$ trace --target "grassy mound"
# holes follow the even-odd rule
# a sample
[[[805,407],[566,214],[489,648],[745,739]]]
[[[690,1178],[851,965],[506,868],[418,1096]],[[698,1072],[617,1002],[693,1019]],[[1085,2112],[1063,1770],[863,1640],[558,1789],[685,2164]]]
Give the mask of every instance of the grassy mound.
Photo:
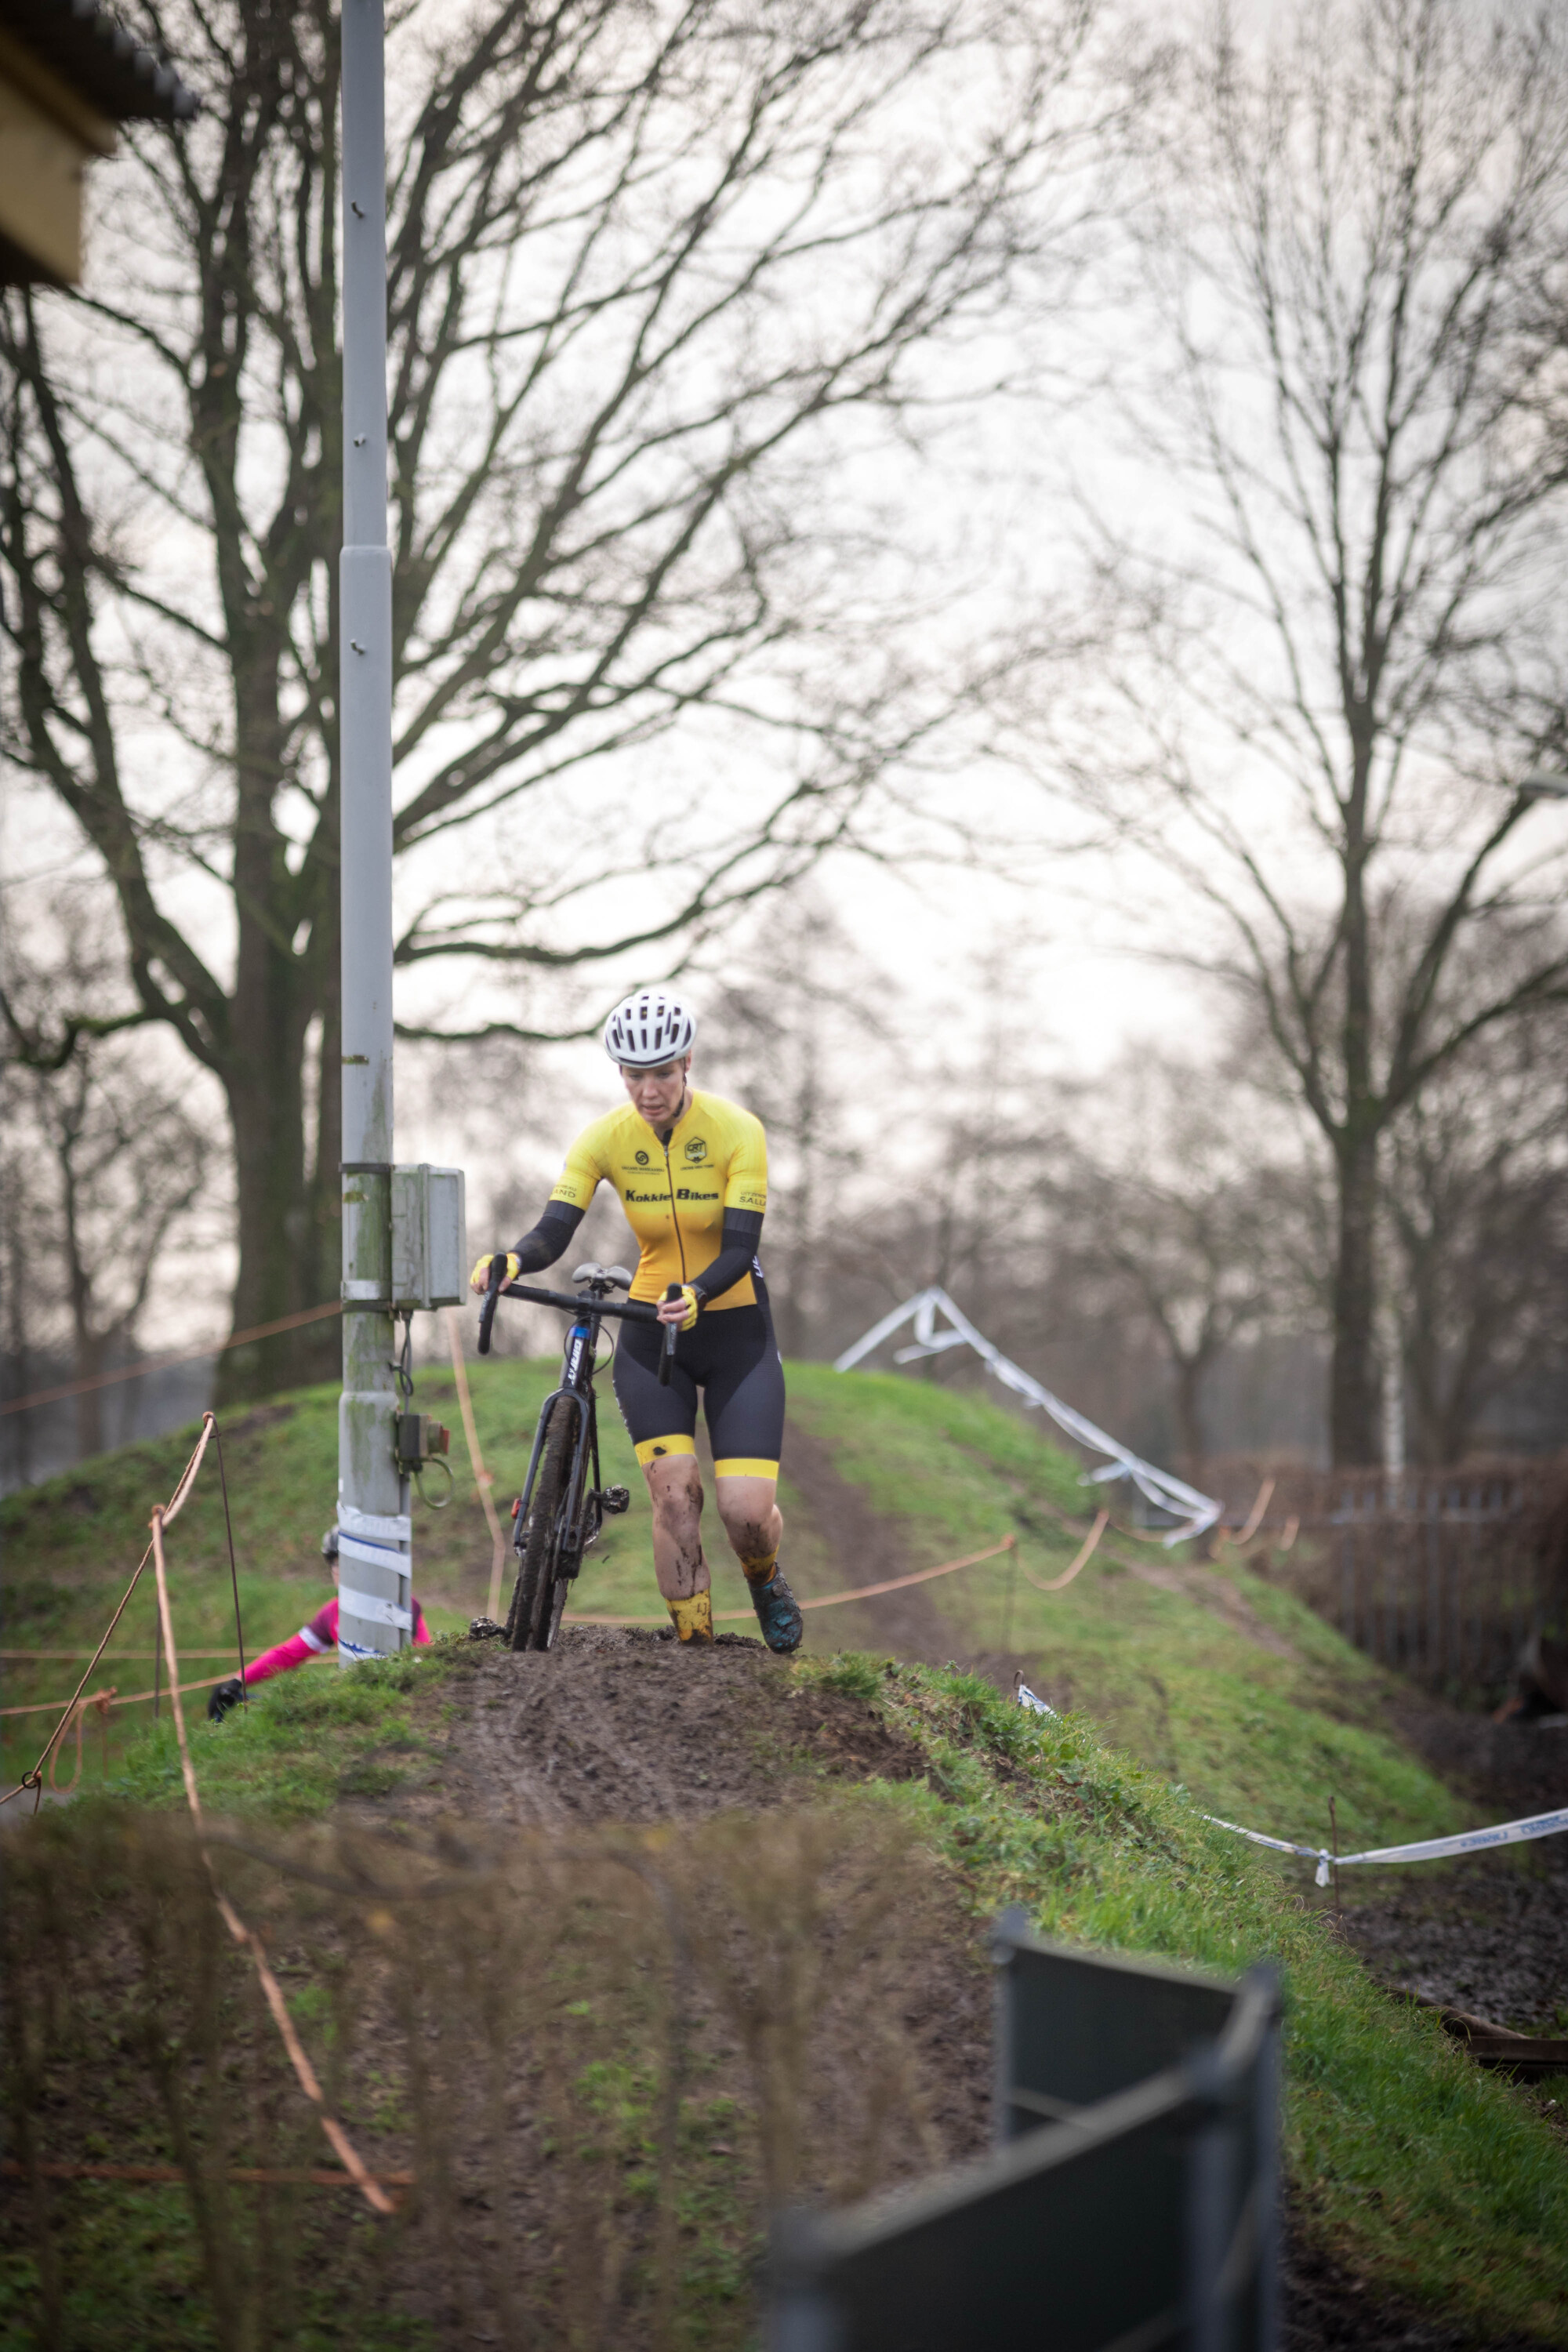
[[[725,2344],[749,2340],[745,2279],[784,2147],[795,2186],[866,2186],[938,2151],[919,2136],[932,2082],[870,2025],[908,2013],[899,1966],[944,1937],[948,1981],[972,1974],[981,1923],[1005,1901],[1022,1901],[1047,1934],[1233,1971],[1268,1951],[1288,1975],[1289,2168],[1313,2231],[1376,2285],[1489,2333],[1568,2343],[1568,2171],[1561,2142],[1526,2102],[1473,2067],[1430,2020],[1380,1995],[1331,1925],[1251,1853],[1205,1823],[1195,1803],[1079,1720],[1030,1717],[977,1676],[850,1653],[756,1666],[768,1705],[799,1717],[796,1745],[773,1749],[795,1824],[785,1835],[750,1814],[649,1829],[515,1832],[503,1847],[517,1918],[492,1916],[483,1872],[466,1894],[458,1848],[355,1842],[303,1850],[271,1822],[386,1785],[364,1759],[440,1762],[522,1662],[445,1642],[429,1657],[296,1679],[260,1698],[247,1725],[195,1729],[195,1765],[210,1802],[238,1811],[243,1902],[265,1916],[295,2014],[374,2159],[440,2180],[445,2230],[479,2229],[550,2343],[549,2299],[565,2278],[581,2342],[638,2343],[654,2325],[663,2242],[669,2341]],[[93,1976],[91,1953],[121,1947],[146,1872],[187,1879],[190,1920],[202,1912],[195,1870],[170,1861],[153,1824],[179,1825],[181,1800],[166,1731],[132,1752],[119,1802],[92,1804],[50,1822],[13,1878],[13,1963],[41,2011],[76,1975],[87,1992],[70,2024],[85,2088],[77,2112],[58,2057],[40,2111],[47,2152],[187,2161],[209,2200],[194,2228],[178,2193],[97,2185],[55,2193],[57,2272],[81,2344],[116,2341],[101,2290],[111,2275],[114,2326],[132,2312],[151,2340],[225,2343],[207,2279],[219,2249],[233,2278],[264,2267],[242,2189],[216,2230],[209,2109],[179,2147],[151,2097],[137,2106],[133,2150],[104,2132],[116,2109],[98,2073],[107,2045],[122,2085],[138,2047],[133,2019],[157,2006],[164,2080],[176,2059],[203,2079],[270,2083],[227,2118],[229,2161],[279,2160],[248,2136],[255,2113],[279,2116],[292,2162],[310,2162],[309,2126],[244,2000],[243,1968],[195,1929],[160,1881],[134,1994]],[[537,1955],[565,1950],[552,1906],[595,1904],[602,1868],[632,1864],[685,1889],[707,1953],[719,1948],[721,1903],[771,1902],[734,1979],[682,1978],[671,2044],[697,2054],[678,2118],[664,2120],[654,2013],[625,1903],[575,1919],[581,1946],[558,1986]],[[363,2326],[309,2296],[310,2332],[278,2341],[369,2344],[452,2341],[435,2289],[447,2258],[428,2206],[389,2223],[354,2217],[348,2258],[382,2299]],[[839,2021],[822,2046],[813,2002],[795,2008],[812,2053],[790,2092],[771,2045],[749,2053],[746,2018],[777,2019],[782,1993],[746,2002],[759,1954],[831,1952]],[[542,2145],[535,2105],[518,2092],[532,2136],[497,2164],[482,2094],[496,2051],[537,2032],[545,1980],[564,2042],[527,2044],[556,2121]],[[847,1781],[818,1737],[832,1708],[860,1710],[908,1746],[918,1769]],[[584,2245],[619,2247],[622,2300],[588,2323],[575,2276],[551,2267],[565,2214]],[[810,2064],[829,2074],[836,2116],[900,2116],[893,2170],[858,2157],[864,2136],[814,2137]],[[384,1966],[386,2025],[370,2060],[346,2053],[345,1970]],[[6,2301],[16,2315],[37,2292],[37,2242],[22,2211],[8,2231]],[[236,2057],[180,2001],[228,1967]],[[496,2045],[472,2044],[489,1986],[501,2004]],[[294,2223],[306,2248],[329,2223],[318,2211]],[[532,2224],[509,2230],[497,2180]],[[577,2202],[556,2210],[567,2148]],[[897,1920],[891,1941],[866,1935],[869,1914]],[[351,1934],[329,1896],[338,1885],[360,1925]],[[984,2074],[981,2050],[963,2045],[962,2073]],[[612,2001],[598,1979],[632,1969]],[[423,1865],[429,1887],[389,1884]],[[458,1985],[477,1954],[494,1968]],[[967,1958],[952,1914],[972,1923]]]
[[[1531,2102],[1475,2069],[1430,2023],[1375,1990],[1296,1864],[1280,1867],[1203,1822],[1207,1811],[1312,1843],[1326,1840],[1331,1793],[1347,1844],[1436,1833],[1473,1817],[1388,1728],[1389,1680],[1268,1580],[1112,1538],[1064,1592],[1037,1591],[1076,1551],[1087,1502],[1072,1465],[1031,1428],[981,1397],[903,1380],[792,1368],[790,1410],[915,1570],[1016,1534],[1016,1554],[918,1589],[959,1657],[1021,1666],[1067,1719],[1027,1718],[981,1675],[835,1647],[878,1640],[875,1601],[808,1617],[809,1657],[765,1671],[799,1694],[851,1700],[918,1752],[919,1769],[894,1780],[861,1775],[841,1801],[894,1817],[936,1861],[975,1926],[1004,1901],[1023,1901],[1047,1934],[1231,1970],[1272,1951],[1289,1974],[1289,2168],[1312,2232],[1368,2279],[1476,2326],[1568,2344],[1568,2161]],[[471,1644],[437,1643],[435,1653],[344,1675],[323,1664],[273,1685],[254,1705],[243,1741],[197,1723],[196,1766],[213,1810],[261,1825],[331,1822],[345,1804],[398,1805],[442,1771]],[[168,1494],[189,1448],[184,1437],[130,1447],[0,1506],[7,1552],[9,1645],[64,1649],[95,1638],[139,1553],[152,1501]],[[335,1490],[336,1391],[315,1390],[236,1418],[224,1437],[248,1646],[291,1633],[328,1592],[316,1549]],[[87,2267],[134,2239],[148,2340],[221,2342],[202,2313],[199,2233],[167,2221],[170,2193],[102,2185],[73,2191]],[[217,1674],[232,1613],[221,1493],[210,1463],[169,1544],[185,1675]],[[486,1604],[490,1548],[465,1461],[450,1511],[416,1517],[416,1587],[437,1632],[462,1624]],[[171,1733],[141,1707],[87,1735],[86,1785],[105,1785],[117,1821],[181,1804]],[[552,1364],[476,1367],[476,1401],[485,1449],[502,1483],[517,1478]],[[583,1577],[578,1604],[590,1616],[656,1612],[645,1510],[637,1500]],[[790,1572],[808,1597],[847,1580],[820,1493],[784,1482]],[[734,2196],[721,2228],[729,2294],[754,2241],[760,2206]],[[70,1688],[70,1668],[41,1661],[8,1674],[8,1705]],[[117,1636],[116,1650],[152,1649],[153,1596],[144,1584]],[[192,2301],[179,2333],[156,2321],[158,2264]],[[43,1717],[6,1721],[8,1777],[37,1750]],[[605,1476],[637,1486],[624,1433],[605,1415]],[[831,1769],[806,1736],[780,1763],[797,1781]],[[457,1421],[449,1377],[421,1381],[420,1406]],[[13,2238],[11,2313],[23,2307],[33,2257]],[[739,1570],[715,1562],[718,1607],[745,1606]],[[721,2323],[696,2298],[689,2340],[730,2341]],[[125,1660],[99,1679],[144,1688],[152,1663]],[[305,2341],[348,2342],[318,2310]],[[91,1810],[50,1832],[66,1842],[89,1833]],[[584,2064],[641,2065],[604,2053]]]
[[[1042,1595],[1026,1580],[1058,1575],[1079,1545],[1058,1514],[1083,1520],[1089,1505],[1073,1464],[1018,1418],[983,1397],[892,1376],[850,1375],[805,1365],[789,1368],[791,1417],[830,1452],[838,1472],[899,1539],[900,1563],[918,1570],[1016,1534],[1017,1553],[920,1589],[962,1662],[984,1652],[1015,1659],[1058,1706],[1090,1714],[1105,1734],[1215,1811],[1294,1840],[1327,1843],[1331,1794],[1346,1848],[1445,1832],[1474,1818],[1384,1726],[1389,1679],[1290,1596],[1244,1570],[1176,1566],[1159,1545],[1108,1541],[1066,1591]],[[124,1448],[0,1504],[11,1648],[79,1648],[96,1640],[142,1549],[152,1504],[169,1495],[195,1438],[190,1432]],[[331,1591],[317,1549],[336,1496],[336,1390],[318,1388],[243,1413],[224,1428],[225,1450],[246,1640],[251,1653],[294,1632]],[[222,1494],[213,1453],[168,1544],[183,1672],[191,1680],[233,1670],[233,1616]],[[434,1631],[457,1631],[488,1604],[491,1548],[459,1433],[450,1507],[415,1510],[416,1585]],[[632,1486],[632,1513],[610,1524],[578,1587],[577,1608],[587,1615],[659,1615],[641,1481],[613,1405],[601,1422],[605,1476]],[[498,1360],[472,1367],[479,1429],[502,1510],[525,1469],[533,1422],[555,1366]],[[822,1515],[786,1474],[782,1489],[791,1579],[808,1596],[846,1583]],[[150,1688],[156,1622],[148,1576],[115,1636],[116,1661],[94,1680],[125,1693]],[[65,1660],[7,1664],[7,1706],[68,1694],[79,1673]],[[813,1647],[884,1639],[876,1602],[810,1616]],[[89,1727],[82,1758],[86,1786],[113,1769],[144,1706]],[[37,1752],[47,1716],[4,1718],[7,1785]],[[721,1538],[712,1546],[717,1609],[747,1612],[745,1586]],[[450,1373],[422,1377],[418,1402],[457,1424]]]

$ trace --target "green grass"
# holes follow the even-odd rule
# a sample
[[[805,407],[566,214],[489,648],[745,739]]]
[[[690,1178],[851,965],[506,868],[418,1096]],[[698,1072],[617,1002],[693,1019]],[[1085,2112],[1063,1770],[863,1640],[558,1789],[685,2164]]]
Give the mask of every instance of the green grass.
[[[1202,1570],[1189,1590],[1163,1590],[1100,1555],[1064,1593],[1038,1594],[1005,1560],[923,1587],[961,1649],[1016,1654],[1035,1683],[1077,1711],[1062,1724],[1032,1720],[973,1678],[831,1650],[837,1637],[875,1641],[875,1603],[807,1620],[815,1653],[794,1668],[885,1707],[927,1750],[927,1783],[871,1790],[861,1801],[909,1807],[963,1880],[977,1914],[1019,1900],[1051,1935],[1231,1970],[1268,1951],[1285,1963],[1289,1990],[1289,2150],[1299,2191],[1321,2236],[1367,2276],[1494,2332],[1511,2327],[1568,2344],[1568,2159],[1527,2098],[1475,2069],[1430,2022],[1379,1993],[1310,1895],[1300,1866],[1277,1864],[1202,1822],[1206,1811],[1314,1843],[1326,1839],[1331,1792],[1347,1844],[1436,1833],[1474,1818],[1387,1727],[1388,1679],[1286,1594],[1240,1570]],[[791,1367],[791,1409],[901,1536],[912,1566],[931,1564],[1016,1532],[1022,1570],[1057,1575],[1077,1545],[1050,1512],[1088,1513],[1074,1467],[1032,1427],[983,1396],[910,1380]],[[197,1771],[213,1811],[297,1820],[324,1812],[342,1792],[411,1783],[425,1770],[426,1705],[463,1651],[437,1643],[432,1653],[343,1675],[326,1664],[270,1685],[245,1717],[194,1728]],[[192,1439],[187,1433],[121,1451],[0,1506],[7,1558],[8,1646],[68,1646],[95,1636],[139,1553],[152,1500],[169,1494]],[[316,1549],[335,1491],[335,1392],[321,1389],[233,1423],[226,1454],[248,1641],[254,1648],[292,1631],[328,1591]],[[485,1603],[489,1544],[459,1439],[451,1510],[416,1517],[416,1583],[437,1629],[457,1627]],[[231,1607],[216,1461],[169,1538],[176,1623],[185,1654],[223,1639]],[[657,1607],[639,1483],[616,1415],[605,1414],[605,1475],[632,1486],[635,1504],[583,1579],[580,1603],[590,1614],[651,1614]],[[473,1368],[481,1437],[504,1494],[521,1476],[534,1413],[555,1367],[510,1361]],[[171,1732],[139,1708],[116,1720],[107,1773],[117,1801],[158,1806],[183,1801]],[[102,2189],[106,2232],[124,2214],[128,2264],[188,2262],[184,2221],[154,2225],[159,2199]],[[788,1490],[790,1570],[807,1592],[843,1579]],[[67,1666],[10,1670],[7,1704],[70,1687]],[[143,1588],[118,1640],[123,1648],[152,1646],[152,1594]],[[420,1404],[457,1423],[449,1376],[422,1381]],[[39,1718],[8,1726],[7,1763],[30,1760]],[[1243,1604],[1239,1622],[1212,1604],[1216,1572]],[[742,1602],[738,1571],[720,1576],[720,1606]],[[1169,1567],[1168,1554],[1121,1541],[1123,1557]],[[129,1666],[106,1678],[142,1688]],[[88,1778],[100,1775],[89,1733]]]
[[[830,1447],[838,1468],[902,1534],[912,1566],[929,1565],[1016,1533],[1019,1554],[922,1588],[952,1633],[954,1652],[1009,1651],[1058,1702],[1089,1713],[1114,1740],[1226,1817],[1312,1844],[1328,1842],[1331,1794],[1348,1847],[1442,1833],[1476,1818],[1384,1727],[1388,1679],[1289,1595],[1239,1570],[1218,1571],[1289,1654],[1277,1654],[1185,1594],[1155,1589],[1100,1552],[1065,1592],[1041,1595],[1025,1579],[1058,1574],[1077,1545],[1050,1512],[1088,1513],[1075,1466],[1031,1424],[982,1395],[894,1376],[835,1374],[824,1366],[789,1367],[791,1413]],[[9,1648],[83,1647],[96,1640],[142,1551],[152,1503],[169,1495],[196,1433],[189,1430],[119,1451],[0,1504]],[[294,1632],[332,1589],[317,1549],[336,1491],[336,1391],[321,1388],[282,1398],[228,1423],[226,1453],[247,1644],[252,1653]],[[462,1440],[450,1371],[421,1377],[418,1402],[454,1424],[454,1497],[443,1513],[415,1507],[416,1585],[434,1631],[457,1631],[487,1604],[491,1548]],[[208,1463],[167,1544],[177,1637],[188,1681],[232,1671],[232,1653],[199,1660],[195,1653],[232,1643],[233,1613],[217,1461]],[[632,1512],[610,1524],[576,1591],[579,1610],[594,1615],[659,1615],[641,1479],[608,1394],[601,1422],[605,1476],[633,1488]],[[510,1360],[470,1366],[479,1431],[502,1512],[524,1474],[534,1420],[556,1366]],[[842,1581],[786,1481],[786,1560],[806,1594]],[[146,1704],[87,1728],[84,1785],[114,1776]],[[13,1706],[69,1694],[80,1667],[8,1663],[4,1703]],[[810,1618],[812,1643],[877,1641],[875,1603]],[[48,1716],[3,1719],[5,1784],[31,1762],[48,1730]],[[153,1650],[155,1602],[148,1570],[115,1639],[115,1650]],[[745,1610],[746,1588],[721,1538],[711,1544],[718,1609]],[[150,1657],[107,1664],[91,1685],[144,1691],[153,1678]],[[1162,1549],[1121,1542],[1121,1553],[1168,1567]],[[330,1660],[290,1680],[313,1685],[336,1673]]]
[[[1322,1907],[1302,1900],[1267,1863],[1204,1822],[1198,1804],[1079,1717],[1047,1722],[1016,1708],[979,1677],[853,1653],[820,1653],[791,1669],[804,1691],[824,1685],[875,1705],[920,1743],[927,1762],[925,1780],[851,1790],[847,1801],[902,1809],[957,1875],[978,1922],[1006,1903],[1022,1902],[1042,1932],[1080,1945],[1152,1955],[1232,1974],[1266,1954],[1283,1963],[1288,1990],[1287,2142],[1290,2172],[1315,2231],[1358,2273],[1436,2311],[1462,2315],[1484,2334],[1515,2330],[1568,2344],[1568,2165],[1562,2144],[1526,2099],[1474,2067],[1429,2017],[1392,2001],[1373,1986]],[[265,1692],[247,1722],[197,1731],[195,1756],[205,1801],[213,1810],[292,1819],[324,1810],[371,1755],[420,1759],[422,1728],[447,1677],[474,1655],[457,1644],[342,1676],[299,1676]],[[121,1792],[153,1806],[183,1802],[170,1741],[147,1730],[128,1760]],[[187,2235],[172,2224],[165,2258],[189,2265]],[[144,2197],[126,2209],[137,2228]]]
[[[1164,1573],[1173,1563],[1160,1545],[1111,1537],[1065,1591],[1040,1594],[1025,1579],[1058,1576],[1079,1543],[1049,1515],[1052,1505],[1087,1522],[1092,1508],[1074,1465],[1028,1423],[982,1395],[890,1375],[837,1375],[823,1366],[790,1368],[790,1412],[830,1449],[838,1471],[901,1531],[912,1567],[977,1550],[1012,1532],[1019,1538],[1016,1572],[1006,1558],[922,1588],[952,1632],[955,1653],[1006,1652],[1023,1658],[1029,1681],[1058,1705],[1090,1715],[1107,1736],[1215,1812],[1281,1837],[1314,1844],[1330,1843],[1329,1798],[1336,1798],[1342,1843],[1347,1850],[1444,1833],[1477,1818],[1384,1726],[1390,1679],[1290,1595],[1241,1569],[1201,1569],[1199,1580],[1220,1577],[1279,1647],[1271,1649],[1185,1592],[1157,1589],[1109,1556],[1113,1551]],[[875,1603],[847,1612],[855,1639],[876,1640]],[[827,1620],[816,1619],[811,1637],[826,1636]]]
[[[417,1728],[409,1704],[416,1693],[431,1689],[472,1650],[443,1636],[428,1648],[360,1665],[352,1675],[313,1668],[259,1685],[249,1704],[216,1726],[195,1713],[186,1721],[203,1804],[216,1815],[263,1814],[286,1823],[321,1817],[342,1797],[386,1795],[419,1781],[436,1750]],[[174,1727],[168,1719],[139,1727],[101,1791],[110,1798],[148,1806],[184,1804],[184,1788]]]
[[[5,1559],[5,1646],[16,1650],[89,1648],[98,1641],[144,1549],[153,1505],[168,1499],[199,1433],[195,1424],[163,1438],[128,1445],[0,1502],[0,1541]],[[318,1546],[334,1516],[337,1484],[337,1390],[325,1387],[296,1392],[224,1421],[224,1445],[247,1655],[294,1633],[333,1591]],[[439,1513],[415,1503],[415,1584],[433,1633],[460,1630],[488,1605],[492,1549],[464,1443],[450,1370],[420,1376],[416,1403],[453,1426],[454,1497]],[[187,1683],[234,1672],[234,1611],[216,1449],[210,1447],[196,1486],[166,1540],[175,1633]],[[471,1367],[477,1423],[502,1517],[526,1470],[537,1409],[557,1376],[556,1363],[508,1360]],[[614,1615],[658,1612],[646,1509],[639,1502],[626,1518],[609,1523],[581,1588],[584,1607]],[[107,1660],[89,1685],[132,1693],[153,1687],[157,1609],[150,1565],[114,1637],[113,1651],[146,1654]],[[85,1664],[63,1661],[5,1661],[3,1702],[12,1707],[68,1696]],[[95,1717],[85,1733],[82,1786],[112,1778],[150,1704],[113,1714],[105,1742]],[[51,1727],[47,1713],[0,1719],[5,1787],[34,1761]],[[608,1394],[601,1425],[604,1476],[643,1490],[631,1447]],[[732,1569],[724,1586],[728,1606],[744,1605],[744,1580]],[[290,1679],[295,1684],[332,1677],[337,1668],[330,1658]],[[58,1775],[67,1784],[75,1767],[74,1743]]]
[[[911,1808],[968,1885],[977,1914],[1022,1902],[1042,1933],[1083,1946],[1149,1955],[1233,1974],[1267,1954],[1282,1962],[1287,1983],[1287,2143],[1289,2168],[1314,2228],[1352,2268],[1445,2315],[1461,2315],[1487,2334],[1516,2329],[1550,2342],[1568,2342],[1568,2152],[1530,2103],[1471,2063],[1431,2017],[1384,1996],[1334,1932],[1331,1916],[1303,1904],[1247,1851],[1205,1823],[1197,1805],[1077,1717],[1051,1723],[1016,1709],[977,1676],[908,1666],[879,1672],[880,1704],[921,1741],[931,1763],[929,1781],[876,1791],[877,1801]],[[805,1662],[796,1672],[864,1690],[867,1660]]]

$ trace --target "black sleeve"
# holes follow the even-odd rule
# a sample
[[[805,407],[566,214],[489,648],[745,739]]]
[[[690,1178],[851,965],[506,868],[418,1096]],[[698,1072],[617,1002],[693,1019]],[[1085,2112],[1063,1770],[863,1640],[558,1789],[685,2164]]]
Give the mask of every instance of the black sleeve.
[[[702,1304],[723,1294],[750,1271],[751,1263],[757,1252],[763,1219],[762,1212],[726,1209],[722,1222],[720,1254],[691,1285]]]
[[[584,1212],[563,1202],[551,1202],[535,1226],[512,1246],[520,1260],[521,1274],[524,1276],[547,1268],[562,1255],[582,1221]]]

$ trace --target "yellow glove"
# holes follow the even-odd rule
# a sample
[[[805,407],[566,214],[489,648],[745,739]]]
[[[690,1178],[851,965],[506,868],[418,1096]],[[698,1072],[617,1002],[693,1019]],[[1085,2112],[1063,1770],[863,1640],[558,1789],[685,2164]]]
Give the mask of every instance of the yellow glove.
[[[687,1311],[679,1328],[683,1331],[690,1329],[698,1320],[701,1302],[695,1288],[689,1285],[684,1285],[680,1286],[680,1296],[686,1303]]]
[[[477,1293],[483,1293],[488,1289],[489,1274],[493,1260],[493,1254],[487,1254],[479,1259],[470,1276],[470,1289]],[[521,1274],[521,1262],[516,1253],[508,1253],[506,1258],[506,1281],[510,1282],[517,1280]]]

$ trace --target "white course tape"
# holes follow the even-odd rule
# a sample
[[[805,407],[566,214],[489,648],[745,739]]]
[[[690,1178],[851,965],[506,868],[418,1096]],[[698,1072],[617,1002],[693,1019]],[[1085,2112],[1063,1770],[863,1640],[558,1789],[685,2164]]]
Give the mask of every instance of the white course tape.
[[[377,1567],[407,1570],[411,1565],[409,1553],[354,1536],[341,1533],[339,1543],[340,1560],[363,1562]]]
[[[1205,1820],[1267,1848],[1316,1860],[1315,1883],[1321,1887],[1328,1885],[1332,1868],[1366,1864],[1386,1864],[1440,1859],[1541,1838],[1568,1831],[1567,1807],[1551,1812],[1440,1838],[1334,1857],[1329,1850],[1279,1840],[1214,1816],[1204,1816]]]
[[[1020,1683],[1016,1694],[1018,1703],[1027,1709],[1047,1717],[1059,1720],[1059,1713],[1037,1695],[1026,1685]]]
[[[1330,1849],[1280,1840],[1213,1815],[1202,1819],[1269,1850],[1316,1861],[1315,1882],[1321,1888],[1328,1885],[1334,1867],[1390,1864],[1440,1859],[1568,1832],[1568,1806],[1544,1814],[1426,1841],[1334,1856]],[[1058,1713],[1020,1681],[1016,1692],[1018,1704],[1040,1715],[1056,1717]]]
[[[1128,1477],[1152,1504],[1183,1522],[1163,1538],[1168,1546],[1199,1535],[1218,1522],[1224,1505],[1139,1457],[1071,1408],[1005,1356],[969,1322],[943,1290],[933,1286],[886,1316],[834,1362],[835,1371],[847,1372],[911,1318],[914,1344],[898,1351],[894,1360],[902,1364],[964,1344],[972,1348],[1000,1383],[1038,1408],[1090,1452],[1107,1457],[1102,1465],[1086,1474],[1084,1484]],[[937,1328],[936,1314],[945,1316],[948,1328]]]
[[[340,1532],[389,1544],[409,1544],[412,1539],[412,1520],[410,1515],[381,1515],[365,1512],[347,1503],[340,1502],[337,1515]]]
[[[384,1599],[339,1586],[340,1616],[345,1614],[363,1622],[382,1624],[412,1633],[414,1622],[412,1612]]]

